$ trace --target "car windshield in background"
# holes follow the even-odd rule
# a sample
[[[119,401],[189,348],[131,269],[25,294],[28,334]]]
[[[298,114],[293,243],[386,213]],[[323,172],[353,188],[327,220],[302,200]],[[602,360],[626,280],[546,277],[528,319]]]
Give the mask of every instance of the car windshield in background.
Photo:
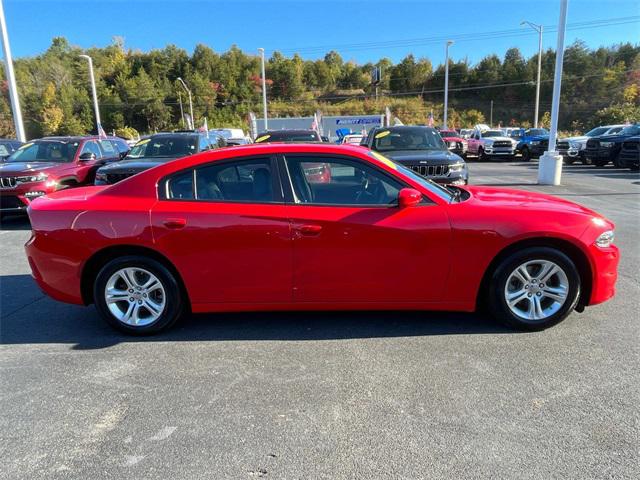
[[[63,163],[73,161],[80,142],[76,141],[50,140],[42,140],[37,142],[27,143],[21,147],[6,160],[8,162],[50,162]]]
[[[285,131],[281,132],[272,132],[260,135],[256,138],[255,143],[276,142],[317,142],[321,141],[317,133],[312,131],[308,132],[290,132]]]
[[[598,136],[604,134],[610,128],[606,127],[596,127],[590,131],[585,134],[586,136],[591,137]]]
[[[533,136],[545,136],[549,135],[549,132],[545,129],[531,129],[528,131],[528,135]]]
[[[459,135],[454,131],[440,131],[440,135],[443,137],[458,137]]]
[[[495,137],[504,136],[503,132],[499,130],[489,130],[482,133],[482,137]]]
[[[196,153],[196,146],[197,138],[193,136],[163,136],[161,137],[154,137],[140,141],[130,151],[126,158],[129,159],[169,157],[176,158],[189,155]]]
[[[640,125],[632,125],[625,127],[619,134],[627,136],[632,135],[640,135]]]
[[[403,128],[383,130],[375,134],[374,139],[374,149],[383,152],[417,150],[445,150],[446,148],[440,135],[435,129],[419,127],[410,127],[408,128]]]

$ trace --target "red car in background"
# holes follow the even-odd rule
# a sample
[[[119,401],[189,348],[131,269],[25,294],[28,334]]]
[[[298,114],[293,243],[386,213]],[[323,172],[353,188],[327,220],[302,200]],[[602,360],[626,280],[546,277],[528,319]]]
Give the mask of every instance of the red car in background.
[[[25,247],[33,276],[44,291],[57,300],[80,305],[95,304],[102,317],[113,327],[132,334],[154,333],[171,326],[183,313],[278,310],[448,310],[472,312],[485,304],[494,317],[518,329],[539,330],[560,322],[574,310],[602,302],[614,296],[619,251],[613,243],[613,223],[594,212],[574,203],[543,194],[515,190],[465,186],[443,187],[376,153],[358,147],[315,144],[266,144],[207,152],[157,166],[110,186],[97,186],[57,192],[33,201],[28,209],[33,232]],[[310,167],[328,164],[332,177],[318,183],[309,177]]]
[[[5,214],[25,213],[28,206],[33,199],[59,190],[93,183],[96,170],[107,162],[120,160],[130,148],[123,139],[116,137],[101,138],[90,136],[88,137],[47,137],[26,143],[0,164],[0,213]]]
[[[443,140],[447,146],[450,151],[462,157],[462,158],[466,158],[466,155],[468,147],[467,141],[460,136],[455,130],[440,130],[439,132]]]

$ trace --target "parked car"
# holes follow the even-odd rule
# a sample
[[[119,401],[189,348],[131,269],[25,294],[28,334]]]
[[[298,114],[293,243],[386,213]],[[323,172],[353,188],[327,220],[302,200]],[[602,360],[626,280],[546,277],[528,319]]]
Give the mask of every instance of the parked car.
[[[619,251],[613,243],[613,223],[589,209],[563,199],[528,191],[483,187],[443,187],[377,153],[356,146],[269,144],[216,150],[160,165],[114,185],[58,192],[34,201],[29,210],[33,232],[25,248],[35,281],[53,299],[80,305],[95,304],[99,313],[112,326],[130,334],[152,334],[173,325],[185,312],[280,310],[440,310],[473,311],[486,302],[492,317],[523,330],[541,330],[560,322],[574,310],[603,302],[614,296]],[[330,183],[310,183],[304,174],[306,163],[330,163],[332,174]]]
[[[510,138],[514,139],[517,143],[516,148],[516,152],[521,154],[524,161],[529,161],[532,159],[538,158],[548,149],[549,135],[548,129],[540,128],[531,128],[529,129],[519,129],[511,131]]]
[[[84,137],[47,137],[31,141],[23,145],[0,164],[0,213],[24,213],[33,199],[61,189],[93,184],[97,168],[106,163],[120,160],[128,147],[123,139],[116,137],[101,138],[96,136]]]
[[[5,160],[21,146],[24,143],[17,140],[0,138],[0,162]]]
[[[624,141],[631,137],[640,135],[640,124],[635,124],[627,126],[618,133],[613,135],[603,135],[590,138],[587,142],[585,152],[585,156],[588,162],[598,167],[602,167],[613,161],[616,166],[620,166],[618,159]]]
[[[467,141],[460,136],[455,130],[439,130],[440,135],[450,151],[458,155],[463,158],[466,156],[468,145]]]
[[[219,129],[214,129],[209,131],[210,135],[213,134],[221,137],[225,139],[225,145],[231,146],[244,145],[251,143],[249,138],[247,137],[242,129],[230,128],[221,128]]]
[[[585,150],[587,142],[590,138],[605,135],[611,135],[619,133],[626,125],[608,125],[594,128],[588,132],[583,136],[570,137],[559,140],[556,145],[556,149],[559,154],[563,156],[564,163],[569,164],[572,164],[579,160],[584,164],[586,164]]]
[[[95,178],[95,185],[113,184],[138,173],[142,171],[179,158],[219,147],[217,141],[211,139],[204,133],[192,131],[184,132],[159,133],[144,139],[137,143],[121,161],[108,164],[98,169]]]
[[[464,139],[467,140],[473,134],[474,130],[472,129],[460,129],[459,132],[459,136]]]
[[[292,129],[288,130],[278,130],[266,131],[259,134],[254,141],[254,143],[290,142],[295,143],[309,143],[322,142],[324,141],[317,131],[313,130],[295,130]]]
[[[628,137],[625,141],[624,141],[618,158],[619,166],[623,168],[629,168],[633,170],[638,170],[640,167],[640,136]]]
[[[356,145],[360,145],[364,138],[365,138],[364,135],[358,134],[349,134],[344,136],[343,136],[341,140],[340,139],[340,144]]]
[[[461,157],[449,151],[437,130],[431,127],[417,126],[397,126],[393,127],[378,127],[371,130],[364,142],[365,146],[374,151],[379,152],[396,162],[411,169],[417,173],[438,183],[459,185],[468,183],[469,174],[466,164]]]
[[[516,142],[510,138],[503,135],[502,131],[497,129],[485,130],[476,129],[468,140],[468,148],[467,155],[471,154],[477,156],[479,160],[486,161],[492,158],[504,158],[511,159],[515,156],[516,150]]]

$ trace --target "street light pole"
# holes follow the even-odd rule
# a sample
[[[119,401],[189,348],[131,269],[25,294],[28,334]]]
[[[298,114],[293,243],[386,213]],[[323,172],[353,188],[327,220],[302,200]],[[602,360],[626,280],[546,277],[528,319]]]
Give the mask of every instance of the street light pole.
[[[179,103],[181,118],[181,124],[183,129],[185,128],[184,117],[183,105],[182,102],[181,95],[180,91],[178,91]]]
[[[444,98],[444,105],[443,128],[445,129],[447,128],[448,110],[448,93],[449,71],[449,48],[454,42],[450,40],[446,42],[445,69],[445,75]]]
[[[539,38],[538,63],[537,75],[536,94],[535,108],[534,127],[537,128],[539,119],[539,103],[540,95],[541,73],[542,46],[543,25],[539,25],[528,21],[522,21],[520,25],[528,25],[533,29],[538,32]]]
[[[3,1],[0,0],[0,26],[5,63],[5,68],[7,79],[15,129],[17,139],[22,142],[26,142],[26,137],[24,129],[20,105],[17,89],[13,64],[4,12]]]
[[[268,116],[267,107],[267,97],[266,86],[265,63],[265,55],[264,48],[257,48],[260,54],[261,60],[261,67],[262,87],[263,109],[264,130],[267,131],[268,129],[268,123],[267,114]]]
[[[81,58],[85,58],[88,62],[90,83],[91,83],[93,101],[96,121],[96,127],[99,136],[102,129],[99,108],[96,87],[93,66],[92,58],[88,55],[80,55]]]
[[[557,39],[556,56],[553,91],[551,117],[551,125],[547,151],[544,153],[539,162],[538,179],[538,184],[556,185],[560,185],[563,159],[556,151],[556,139],[557,135],[560,97],[564,55],[564,43],[566,28],[566,21],[568,5],[568,0],[561,0]]]
[[[188,88],[186,84],[181,77],[178,77],[177,79],[186,91],[188,94],[190,111],[191,121],[191,126],[190,124],[191,129],[195,129],[195,121],[193,113],[192,95],[190,89]]]

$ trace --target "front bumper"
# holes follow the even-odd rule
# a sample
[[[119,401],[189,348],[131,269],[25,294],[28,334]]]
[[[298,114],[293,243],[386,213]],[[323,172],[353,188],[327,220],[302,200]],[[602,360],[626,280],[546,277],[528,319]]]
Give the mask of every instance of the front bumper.
[[[585,150],[585,154],[586,159],[592,162],[601,161],[614,161],[616,151],[611,147],[601,147],[597,149],[589,149]]]
[[[12,188],[0,188],[0,212],[5,213],[17,213],[15,214],[25,213],[32,200],[41,196],[54,192],[56,187],[49,186],[44,182],[32,182],[18,185]]]
[[[615,286],[617,279],[617,272],[620,256],[618,247],[614,245],[606,248],[601,248],[594,245],[590,245],[589,250],[593,269],[591,295],[588,301],[587,305],[594,305],[605,302],[615,295]]]
[[[484,149],[485,154],[489,156],[502,157],[512,157],[516,155],[515,147],[497,147],[486,146]]]
[[[440,184],[445,184],[464,185],[468,183],[469,174],[466,165],[461,169],[457,169],[452,170],[452,165],[428,165],[417,163],[409,163],[402,162],[402,165],[412,170],[416,173]]]

